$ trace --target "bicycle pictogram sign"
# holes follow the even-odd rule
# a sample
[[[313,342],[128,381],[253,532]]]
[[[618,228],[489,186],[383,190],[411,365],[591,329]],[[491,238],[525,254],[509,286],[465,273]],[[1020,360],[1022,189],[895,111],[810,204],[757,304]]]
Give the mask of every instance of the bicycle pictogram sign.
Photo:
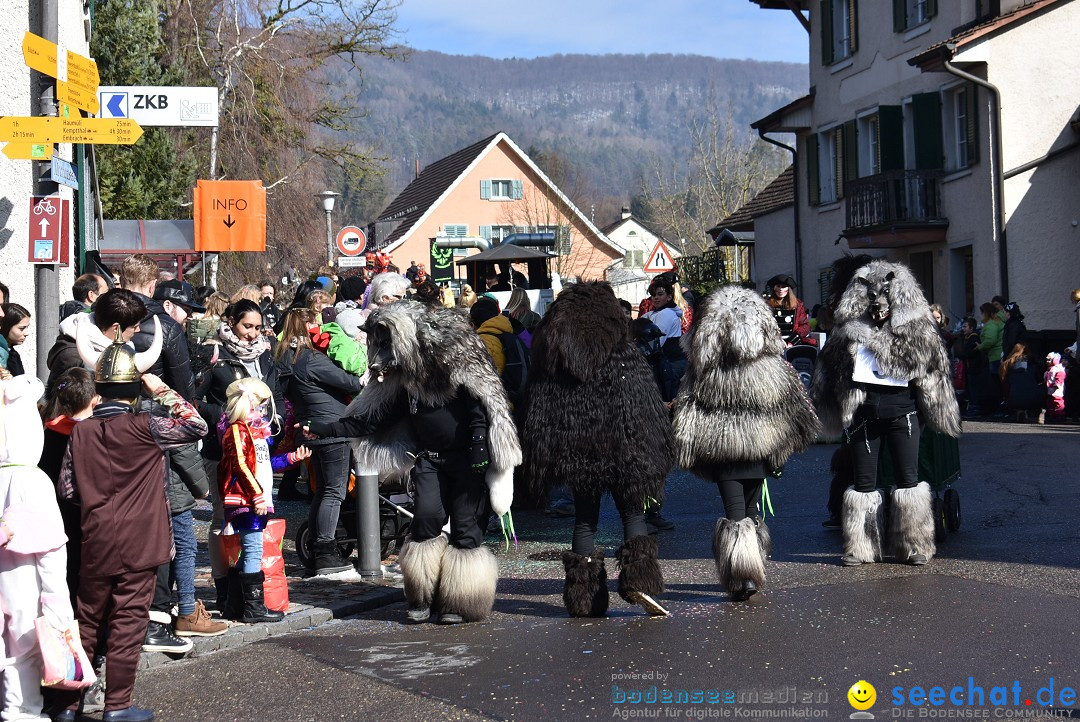
[[[33,215],[45,215],[52,216],[56,214],[57,209],[53,204],[53,198],[48,197],[39,201],[33,206]]]

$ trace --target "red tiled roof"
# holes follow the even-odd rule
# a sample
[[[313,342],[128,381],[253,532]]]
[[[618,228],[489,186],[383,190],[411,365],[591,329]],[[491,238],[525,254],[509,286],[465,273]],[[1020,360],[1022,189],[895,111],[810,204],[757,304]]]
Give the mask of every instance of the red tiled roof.
[[[926,70],[932,70],[953,57],[957,51],[966,45],[1000,30],[1033,14],[1059,3],[1063,3],[1068,0],[1030,0],[1025,5],[964,30],[941,42],[931,46],[921,53],[908,60],[909,65]]]
[[[794,204],[794,173],[793,166],[789,166],[752,199],[719,223],[717,227],[738,230],[738,226],[744,225],[749,226],[755,218]]]
[[[493,141],[501,133],[496,133],[484,139],[430,164],[385,208],[378,218],[378,222],[401,220],[401,222],[386,238],[381,240],[380,245],[384,247],[393,243],[408,232],[412,227],[425,213]]]

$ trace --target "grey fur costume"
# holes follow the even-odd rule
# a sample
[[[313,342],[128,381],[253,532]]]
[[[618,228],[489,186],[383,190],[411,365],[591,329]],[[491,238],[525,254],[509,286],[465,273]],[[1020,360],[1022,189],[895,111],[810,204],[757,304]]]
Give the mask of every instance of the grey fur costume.
[[[531,353],[531,368],[524,413],[525,472],[533,488],[561,485],[587,493],[611,491],[642,509],[646,497],[661,498],[665,478],[673,465],[672,438],[668,411],[661,399],[650,367],[628,338],[628,324],[607,283],[577,283],[564,289],[536,328]]]
[[[763,459],[770,470],[780,468],[792,454],[806,449],[815,439],[820,426],[797,373],[782,357],[783,346],[776,323],[762,298],[750,290],[728,285],[712,293],[698,308],[695,326],[681,341],[690,361],[675,406],[674,427],[678,464],[711,481],[715,472]]]
[[[447,403],[462,385],[480,401],[487,414],[490,463],[486,476],[493,511],[500,516],[510,509],[513,498],[513,471],[521,462],[521,450],[504,389],[485,346],[460,312],[443,308],[430,309],[413,301],[400,301],[378,309],[368,318],[369,362],[379,368],[363,391],[347,408],[346,415],[377,419],[386,414],[403,392],[433,406]],[[412,455],[420,450],[406,421],[352,441],[355,457],[360,466],[382,472],[407,473],[413,462]],[[379,327],[390,333],[392,358],[381,358],[372,333]]]
[[[857,347],[862,343],[874,354],[882,371],[891,376],[910,379],[921,419],[932,428],[949,436],[958,437],[961,432],[959,409],[951,381],[951,371],[946,351],[935,327],[925,295],[906,266],[876,259],[855,272],[835,311],[835,326],[816,363],[810,394],[826,432],[835,436],[851,425],[855,413],[867,395],[852,378]],[[888,314],[883,323],[875,323],[871,313],[883,303]]]

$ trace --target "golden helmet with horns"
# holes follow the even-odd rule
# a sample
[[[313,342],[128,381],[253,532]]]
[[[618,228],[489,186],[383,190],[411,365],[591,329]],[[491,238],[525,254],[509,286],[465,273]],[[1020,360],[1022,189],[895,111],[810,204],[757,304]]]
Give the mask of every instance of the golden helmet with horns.
[[[123,339],[118,331],[113,342],[100,351],[94,347],[89,323],[79,324],[76,334],[76,345],[81,358],[86,365],[94,370],[95,384],[122,385],[133,385],[137,397],[142,374],[153,366],[160,356],[163,341],[159,318],[153,316],[154,336],[151,344],[144,352],[135,352]]]

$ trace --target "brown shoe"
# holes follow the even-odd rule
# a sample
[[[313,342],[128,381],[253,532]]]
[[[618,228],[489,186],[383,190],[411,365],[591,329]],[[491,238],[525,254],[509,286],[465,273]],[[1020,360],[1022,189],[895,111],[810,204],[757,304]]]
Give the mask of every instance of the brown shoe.
[[[190,615],[179,615],[175,624],[175,633],[180,636],[217,636],[225,633],[229,626],[223,622],[213,621],[201,600],[197,600],[195,611]]]

